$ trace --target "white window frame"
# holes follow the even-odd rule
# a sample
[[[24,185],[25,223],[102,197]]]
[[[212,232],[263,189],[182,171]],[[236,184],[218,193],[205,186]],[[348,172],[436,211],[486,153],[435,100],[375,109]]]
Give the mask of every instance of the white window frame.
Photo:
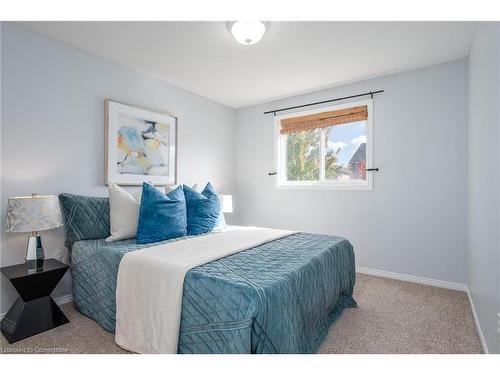
[[[361,100],[310,110],[275,116],[275,168],[276,172],[275,189],[296,190],[373,190],[373,172],[367,172],[365,181],[351,181],[325,180],[324,175],[325,133],[325,129],[321,130],[320,153],[320,177],[319,181],[286,181],[286,136],[280,134],[280,121],[284,119],[330,111],[366,105],[368,112],[368,117],[366,121],[366,168],[373,168],[373,99]]]

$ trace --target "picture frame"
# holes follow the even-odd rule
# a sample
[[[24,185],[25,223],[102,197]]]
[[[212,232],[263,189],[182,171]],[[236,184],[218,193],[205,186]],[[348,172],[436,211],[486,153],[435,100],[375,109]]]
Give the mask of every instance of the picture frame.
[[[105,111],[105,185],[112,183],[123,185],[140,185],[144,182],[150,182],[155,185],[176,184],[177,166],[177,117],[170,114],[151,110],[119,102],[106,98],[104,102]]]

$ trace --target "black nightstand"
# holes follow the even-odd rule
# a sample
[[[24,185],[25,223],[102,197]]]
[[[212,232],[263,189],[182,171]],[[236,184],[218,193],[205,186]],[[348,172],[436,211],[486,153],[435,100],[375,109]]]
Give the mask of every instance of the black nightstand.
[[[6,276],[17,291],[19,296],[13,305],[1,321],[1,331],[10,344],[69,322],[67,318],[57,305],[50,295],[50,294],[65,274],[69,267],[60,261],[51,258],[41,262],[38,268],[31,268],[25,263],[1,268],[1,273]]]

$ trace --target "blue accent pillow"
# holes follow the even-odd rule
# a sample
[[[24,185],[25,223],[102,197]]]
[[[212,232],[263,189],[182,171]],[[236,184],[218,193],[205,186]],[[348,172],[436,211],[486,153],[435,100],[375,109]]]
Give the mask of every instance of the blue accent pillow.
[[[186,203],[183,191],[180,186],[167,194],[164,194],[149,183],[144,183],[143,186],[141,202],[139,211],[138,228],[136,238],[137,244],[143,244],[157,242],[186,235],[187,222],[186,213]]]
[[[187,215],[187,235],[197,235],[213,231],[220,219],[220,203],[219,198],[215,192],[210,182],[209,182],[200,194],[188,186],[184,185],[183,187],[186,201]]]

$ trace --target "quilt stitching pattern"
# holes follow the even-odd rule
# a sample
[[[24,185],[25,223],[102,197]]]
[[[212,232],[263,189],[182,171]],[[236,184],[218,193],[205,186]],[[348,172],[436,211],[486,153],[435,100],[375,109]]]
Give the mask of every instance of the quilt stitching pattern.
[[[110,236],[109,207],[109,199],[107,198],[82,196],[64,193],[59,195],[59,199],[62,210],[66,232],[66,246],[71,247],[73,243],[80,240],[104,238]]]
[[[202,265],[189,271],[185,278],[178,352],[183,353],[305,353],[315,352],[325,337],[331,323],[338,319],[344,308],[356,306],[352,293],[355,281],[354,253],[351,244],[343,238],[316,234],[299,233]],[[91,317],[107,330],[114,332],[116,307],[115,302],[116,280],[120,260],[127,252],[160,244],[137,245],[133,239],[108,243],[101,239],[76,242],[73,247],[72,261],[75,306],[83,313]]]

